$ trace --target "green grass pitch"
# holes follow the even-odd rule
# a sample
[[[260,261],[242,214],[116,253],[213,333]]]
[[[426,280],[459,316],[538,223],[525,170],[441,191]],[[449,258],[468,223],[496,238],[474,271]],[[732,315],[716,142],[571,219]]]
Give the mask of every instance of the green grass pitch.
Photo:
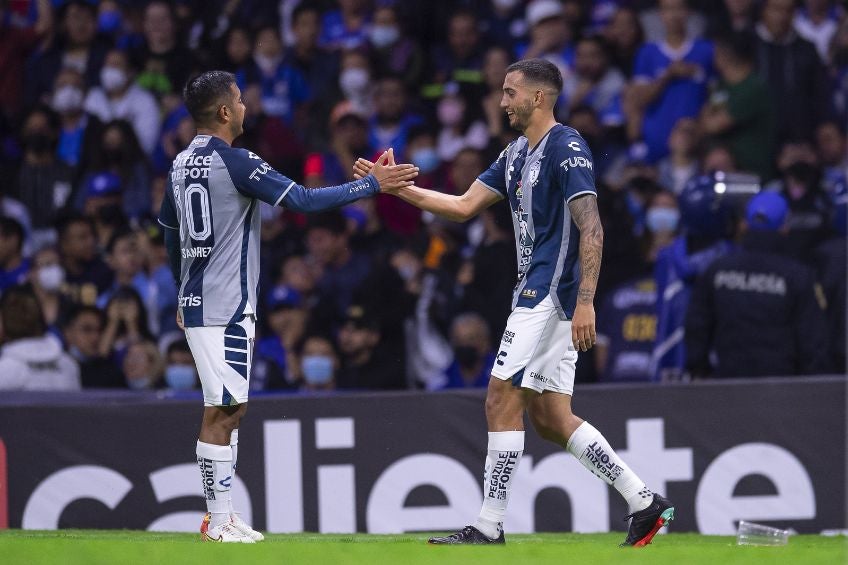
[[[673,564],[678,565],[785,564],[848,564],[848,538],[807,535],[793,536],[786,547],[741,547],[734,545],[735,538],[692,534],[672,534],[655,538],[654,543],[645,548],[618,548],[624,534],[541,534],[508,536],[506,546],[427,546],[425,534],[389,535],[327,535],[315,534],[267,535],[265,541],[255,545],[201,543],[197,534],[168,534],[138,531],[66,530],[44,531],[0,530],[0,563],[13,565],[62,564],[190,564],[235,563],[248,565],[263,564],[382,564],[403,565],[426,564],[545,564]]]

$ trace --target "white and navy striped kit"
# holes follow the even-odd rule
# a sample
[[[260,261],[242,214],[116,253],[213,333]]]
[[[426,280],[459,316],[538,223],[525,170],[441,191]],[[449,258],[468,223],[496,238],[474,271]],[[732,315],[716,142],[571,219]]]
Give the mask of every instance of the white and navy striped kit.
[[[169,187],[163,200],[158,222],[165,227],[180,232],[179,308],[204,391],[206,405],[225,405],[246,402],[247,396],[258,289],[261,218],[257,200],[303,212],[318,211],[343,205],[379,192],[379,185],[373,176],[334,187],[307,189],[276,171],[253,152],[233,147],[215,136],[199,135],[176,158],[169,173]]]

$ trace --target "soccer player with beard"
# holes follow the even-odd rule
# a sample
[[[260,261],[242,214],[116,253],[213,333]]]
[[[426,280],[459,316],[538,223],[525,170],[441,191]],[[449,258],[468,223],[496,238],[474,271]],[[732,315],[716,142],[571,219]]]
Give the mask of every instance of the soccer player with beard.
[[[229,491],[236,471],[239,422],[246,412],[257,306],[260,222],[259,201],[301,212],[315,212],[334,208],[383,191],[402,189],[418,174],[413,165],[387,165],[389,152],[383,154],[369,176],[338,186],[307,189],[276,171],[251,151],[231,147],[233,140],[242,134],[245,108],[233,74],[212,70],[190,80],[184,90],[185,103],[197,126],[197,136],[174,160],[169,176],[171,190],[166,191],[158,221],[166,228],[165,243],[179,291],[178,325],[184,329],[201,381],[205,405],[196,451],[208,512],[200,526],[203,541],[251,543],[262,540],[264,536],[250,527],[233,509]]]
[[[400,198],[427,211],[455,221],[466,221],[502,198],[508,198],[513,217],[519,268],[512,308],[489,383],[485,407],[489,433],[482,509],[475,523],[452,535],[430,538],[431,544],[504,544],[503,522],[512,485],[524,448],[523,414],[526,410],[538,435],[565,448],[596,476],[614,487],[629,505],[629,533],[622,545],[641,546],[648,544],[660,528],[674,518],[674,507],[666,498],[652,492],[612,449],[602,434],[590,424],[572,413],[571,403],[578,350],[586,352],[596,341],[593,301],[601,263],[603,234],[597,206],[592,156],[586,143],[576,130],[555,122],[553,108],[562,88],[562,76],[555,65],[539,58],[516,62],[507,69],[501,105],[508,115],[510,125],[524,134],[504,149],[496,161],[460,197],[411,186],[392,191]],[[353,168],[358,179],[372,171],[372,163],[360,158]]]

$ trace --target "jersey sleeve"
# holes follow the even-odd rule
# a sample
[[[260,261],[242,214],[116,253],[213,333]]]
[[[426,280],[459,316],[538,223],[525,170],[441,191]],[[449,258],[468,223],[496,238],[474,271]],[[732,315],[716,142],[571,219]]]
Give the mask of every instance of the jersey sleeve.
[[[489,168],[477,177],[480,182],[489,189],[498,194],[501,198],[506,197],[507,193],[506,179],[505,177],[507,157],[511,144],[503,150],[495,161],[491,164]]]
[[[258,199],[275,206],[283,206],[297,212],[315,212],[335,208],[378,193],[380,189],[376,178],[370,175],[359,180],[335,186],[310,189],[302,186],[274,169],[254,153],[241,149],[222,155],[235,187],[244,196]]]
[[[575,135],[566,137],[557,147],[554,153],[555,159],[554,167],[556,167],[555,175],[565,200],[569,202],[579,196],[587,194],[596,194],[593,157],[586,143],[581,137]]]
[[[163,198],[158,218],[159,224],[166,228],[173,230],[179,230],[179,222],[174,205],[173,198],[173,193],[167,188]],[[171,178],[171,174],[170,171],[167,178]]]

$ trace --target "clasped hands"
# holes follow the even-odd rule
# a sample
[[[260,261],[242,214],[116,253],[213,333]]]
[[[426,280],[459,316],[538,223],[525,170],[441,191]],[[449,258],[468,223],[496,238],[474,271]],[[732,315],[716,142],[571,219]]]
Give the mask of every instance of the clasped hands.
[[[360,157],[353,165],[354,178],[358,180],[370,174],[376,178],[380,186],[380,192],[395,193],[402,188],[414,185],[413,179],[418,176],[419,168],[411,164],[396,164],[392,147],[382,153],[375,163]]]

